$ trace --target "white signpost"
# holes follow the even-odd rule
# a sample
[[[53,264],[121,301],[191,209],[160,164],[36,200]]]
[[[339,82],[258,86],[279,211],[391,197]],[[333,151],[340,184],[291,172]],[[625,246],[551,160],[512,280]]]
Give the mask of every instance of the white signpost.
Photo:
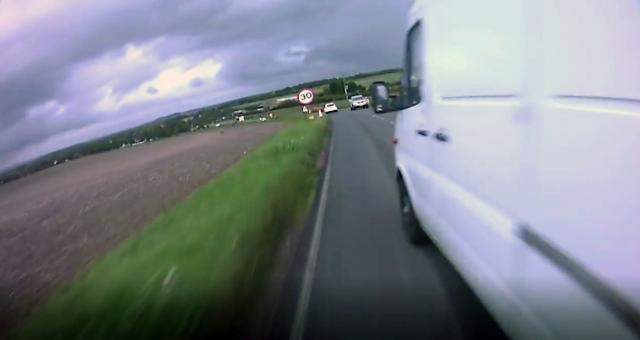
[[[297,100],[299,104],[302,108],[302,112],[305,113],[309,113],[310,111],[307,106],[313,102],[314,96],[313,92],[309,89],[302,89],[297,95]],[[312,116],[308,118],[312,119]]]
[[[312,104],[314,100],[314,94],[312,90],[310,89],[303,89],[298,93],[297,98],[298,103],[302,106],[302,111],[305,113],[312,113],[310,109],[306,106]],[[318,116],[319,118],[323,116],[322,111],[322,109],[318,109]],[[312,114],[307,118],[312,119],[314,119],[314,115]]]

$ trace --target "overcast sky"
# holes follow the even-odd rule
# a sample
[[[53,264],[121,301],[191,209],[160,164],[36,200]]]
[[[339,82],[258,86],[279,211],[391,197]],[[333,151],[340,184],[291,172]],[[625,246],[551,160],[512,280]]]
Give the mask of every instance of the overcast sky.
[[[313,79],[400,66],[406,16],[411,0],[139,0],[132,1],[96,0],[41,1],[23,0],[0,0],[0,149],[0,169],[13,165],[63,147],[142,123],[161,116]]]

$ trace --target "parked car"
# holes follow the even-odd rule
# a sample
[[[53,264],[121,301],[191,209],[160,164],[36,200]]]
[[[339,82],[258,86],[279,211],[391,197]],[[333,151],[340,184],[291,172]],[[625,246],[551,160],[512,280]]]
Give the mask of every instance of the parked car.
[[[328,102],[330,103],[326,103],[323,110],[325,113],[329,113],[338,112],[338,109],[337,105],[333,102]]]
[[[521,339],[628,339],[640,336],[640,179],[640,76],[640,7],[637,0],[571,0],[559,2],[551,0],[415,1],[410,13],[405,49],[404,108],[398,115],[395,127],[395,155],[403,224],[412,243],[433,241],[460,273],[509,336]]]
[[[360,108],[364,108],[365,109],[369,107],[369,100],[368,98],[361,95],[355,95],[349,98],[350,108],[352,111]]]

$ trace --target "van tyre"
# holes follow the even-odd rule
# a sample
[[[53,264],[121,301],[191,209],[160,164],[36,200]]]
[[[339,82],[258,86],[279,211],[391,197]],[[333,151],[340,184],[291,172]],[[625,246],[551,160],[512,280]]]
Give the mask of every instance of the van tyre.
[[[412,202],[405,185],[403,181],[400,178],[398,182],[399,187],[401,216],[402,220],[402,225],[405,235],[410,243],[414,245],[424,245],[430,243],[428,237],[425,233],[416,217]]]

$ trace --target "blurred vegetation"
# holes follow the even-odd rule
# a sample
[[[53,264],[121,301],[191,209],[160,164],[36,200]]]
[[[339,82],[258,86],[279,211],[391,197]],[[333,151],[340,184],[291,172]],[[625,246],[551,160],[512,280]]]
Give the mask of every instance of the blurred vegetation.
[[[306,120],[292,111],[286,117],[296,122],[215,179],[194,191],[184,202],[159,216],[142,230],[105,256],[94,262],[67,287],[58,292],[13,334],[19,339],[182,339],[195,337],[226,338],[239,336],[265,284],[279,242],[286,227],[298,224],[305,215],[313,196],[318,171],[317,160],[326,143],[329,128],[327,119]]]
[[[183,112],[175,113],[143,125],[53,152],[0,173],[0,185],[50,167],[85,156],[169,137],[182,133],[211,128],[217,124],[234,119],[234,111],[241,109],[245,111],[246,116],[259,116],[269,111],[287,108],[298,108],[298,102],[291,100],[275,103],[276,98],[293,96],[300,90],[304,88],[313,88],[317,94],[314,106],[319,106],[332,101],[337,103],[340,108],[346,107],[343,83],[347,83],[349,96],[357,94],[367,95],[368,85],[377,79],[389,82],[400,77],[400,69],[389,69],[370,73],[362,73],[343,78],[334,78],[318,80],[287,87],[277,90],[237,99],[214,105]]]

